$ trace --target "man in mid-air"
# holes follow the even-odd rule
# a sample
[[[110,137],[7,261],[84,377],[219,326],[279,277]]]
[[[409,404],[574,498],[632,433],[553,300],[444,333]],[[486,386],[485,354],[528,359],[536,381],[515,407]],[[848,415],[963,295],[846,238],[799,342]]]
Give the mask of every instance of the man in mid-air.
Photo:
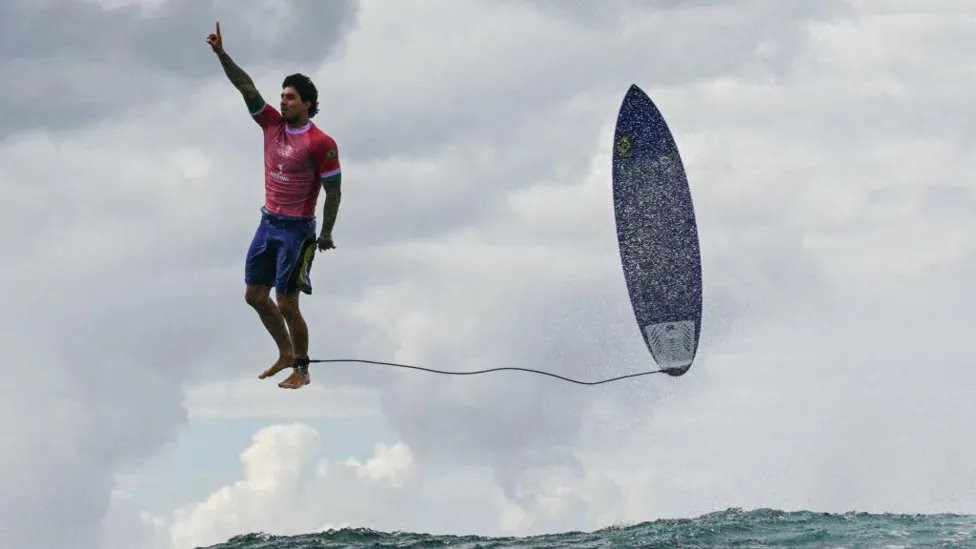
[[[310,270],[316,246],[321,252],[335,247],[331,235],[336,219],[341,197],[341,173],[335,140],[309,121],[318,111],[317,90],[309,78],[301,74],[287,75],[282,84],[280,113],[264,101],[251,79],[224,51],[219,23],[206,40],[218,57],[228,78],[241,93],[249,111],[264,133],[265,202],[261,210],[261,219],[247,253],[245,265],[245,301],[254,308],[278,347],[279,358],[258,377],[264,380],[291,366],[294,372],[278,386],[295,390],[309,383],[308,364],[308,329],[299,309],[299,292],[311,293]],[[315,212],[320,184],[326,193],[321,232],[315,237]],[[274,301],[269,297],[272,286],[276,292]]]

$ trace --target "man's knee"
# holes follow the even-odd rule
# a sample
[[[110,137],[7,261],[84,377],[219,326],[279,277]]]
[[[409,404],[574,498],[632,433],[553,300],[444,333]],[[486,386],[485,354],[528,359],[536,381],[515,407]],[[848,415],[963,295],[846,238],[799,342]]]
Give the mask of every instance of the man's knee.
[[[276,294],[277,305],[282,314],[285,318],[290,320],[300,315],[298,304],[298,291],[293,294]]]
[[[250,285],[245,288],[245,302],[249,305],[258,310],[266,307],[269,301],[269,288],[261,286]]]

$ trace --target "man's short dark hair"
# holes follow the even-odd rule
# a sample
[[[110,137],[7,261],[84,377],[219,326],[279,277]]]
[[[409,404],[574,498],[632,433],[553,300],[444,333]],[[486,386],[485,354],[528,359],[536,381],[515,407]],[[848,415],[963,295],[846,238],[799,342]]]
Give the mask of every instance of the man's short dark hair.
[[[303,102],[307,101],[311,102],[309,113],[309,118],[313,117],[318,111],[317,89],[309,77],[303,74],[298,73],[289,75],[285,78],[282,84],[282,88],[290,86],[294,88]]]

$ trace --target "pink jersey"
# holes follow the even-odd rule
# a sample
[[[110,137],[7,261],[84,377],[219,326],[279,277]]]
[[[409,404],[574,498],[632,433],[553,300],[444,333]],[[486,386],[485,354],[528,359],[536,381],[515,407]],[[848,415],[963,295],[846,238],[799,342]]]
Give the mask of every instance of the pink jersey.
[[[251,115],[264,131],[265,189],[265,208],[271,212],[282,215],[300,217],[313,217],[323,179],[341,174],[336,144],[333,138],[322,131],[310,121],[302,128],[289,128],[277,110],[266,102],[262,109]]]

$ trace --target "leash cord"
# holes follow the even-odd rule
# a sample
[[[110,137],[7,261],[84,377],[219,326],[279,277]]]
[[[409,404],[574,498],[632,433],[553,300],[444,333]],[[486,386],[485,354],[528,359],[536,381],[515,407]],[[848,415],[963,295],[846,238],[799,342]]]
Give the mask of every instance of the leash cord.
[[[514,367],[503,367],[472,371],[448,371],[403,364],[359,359],[297,359],[295,365],[301,367],[311,363],[358,363],[379,365],[417,370],[446,375],[473,375],[501,371],[518,371],[534,373],[552,377],[572,383],[589,386],[603,384],[630,378],[665,372],[664,369],[644,371],[596,381],[582,381],[552,373],[533,369]]]

